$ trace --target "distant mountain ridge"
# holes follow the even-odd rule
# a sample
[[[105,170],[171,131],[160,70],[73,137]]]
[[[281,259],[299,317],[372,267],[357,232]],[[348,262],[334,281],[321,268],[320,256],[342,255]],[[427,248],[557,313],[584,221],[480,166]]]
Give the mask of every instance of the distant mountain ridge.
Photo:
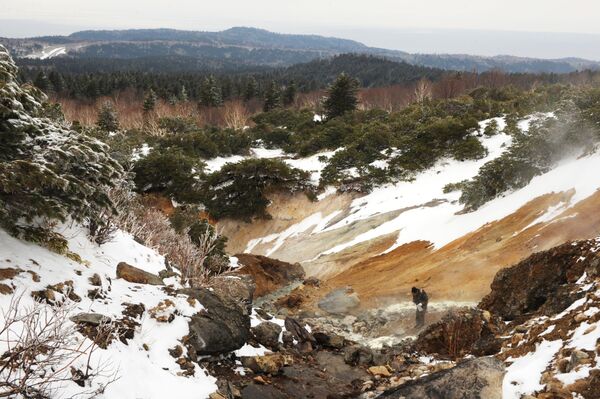
[[[493,69],[501,69],[507,72],[520,73],[566,73],[584,69],[600,69],[600,62],[577,58],[543,59],[503,56],[490,57],[456,54],[411,54],[407,52],[370,47],[356,41],[331,37],[276,33],[261,29],[246,27],[236,27],[218,32],[194,31],[167,29],[91,30],[76,32],[67,36],[49,36],[24,39],[0,39],[13,53],[19,57],[48,58],[64,52],[56,50],[63,47],[67,57],[80,58],[103,58],[126,59],[150,57],[179,56],[228,61],[247,66],[288,66],[347,53],[374,55],[396,61],[403,61],[415,65],[452,70],[481,72]]]

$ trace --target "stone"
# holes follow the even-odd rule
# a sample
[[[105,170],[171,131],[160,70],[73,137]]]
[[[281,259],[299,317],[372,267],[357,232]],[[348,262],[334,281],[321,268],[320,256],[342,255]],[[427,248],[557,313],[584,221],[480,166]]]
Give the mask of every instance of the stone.
[[[263,322],[256,326],[251,329],[252,334],[256,342],[270,349],[275,349],[279,347],[279,337],[282,331],[282,327],[275,323],[266,321],[268,322]]]
[[[580,323],[586,320],[587,320],[587,316],[585,314],[581,313],[577,313],[574,318],[574,320],[578,323]]]
[[[89,279],[90,284],[94,286],[98,286],[98,287],[102,286],[102,280],[99,274],[98,273],[94,273]]]
[[[174,358],[180,358],[183,354],[183,349],[181,345],[176,345],[174,348],[168,349],[169,354]]]
[[[246,306],[242,306],[237,298],[229,298],[223,293],[218,294],[206,288],[190,288],[179,290],[178,293],[187,295],[201,303],[204,309],[191,317],[189,323],[189,343],[195,350],[198,355],[212,355],[226,353],[240,348],[250,339],[250,317]]]
[[[504,367],[501,361],[492,357],[483,357],[465,361],[450,369],[439,371],[390,389],[382,393],[378,398],[405,399],[427,399],[436,398],[453,399],[457,398],[482,399],[502,399],[502,384],[504,376]]]
[[[9,295],[13,293],[14,291],[14,289],[10,286],[6,284],[2,283],[0,283],[0,294],[5,295]]]
[[[375,376],[379,376],[387,378],[391,376],[390,370],[385,366],[372,366],[368,368],[368,372],[372,375]]]
[[[343,348],[345,345],[345,337],[333,333],[315,332],[313,336],[318,344],[324,347],[339,349]]]
[[[289,347],[293,346],[294,342],[294,337],[292,333],[288,331],[283,331],[282,336],[282,341],[284,346]]]
[[[476,356],[488,356],[499,352],[501,348],[501,340],[497,337],[503,326],[498,318],[491,318],[491,322],[486,321],[481,310],[466,307],[451,310],[439,321],[430,325],[420,333],[413,345],[415,350],[427,354],[437,354],[440,358],[451,359],[456,359],[468,354],[472,354]]]
[[[479,308],[484,309],[506,320],[513,320],[519,316],[535,314],[546,316],[552,316],[561,312],[585,294],[578,289],[576,282],[587,270],[587,277],[593,277],[595,272],[591,270],[597,265],[600,255],[593,252],[596,245],[595,240],[584,240],[586,241],[569,242],[546,251],[535,253],[514,266],[500,270],[496,275],[491,285],[491,292],[479,303]]]
[[[561,358],[558,362],[557,367],[558,365],[558,370],[562,373],[566,373],[569,371],[570,363],[570,358]]]
[[[575,369],[578,365],[582,364],[589,363],[590,359],[590,358],[589,354],[583,351],[579,350],[573,350],[569,359],[569,364],[567,369],[567,373]]]
[[[56,297],[55,293],[56,292],[51,289],[46,289],[44,290],[34,291],[30,294],[36,301],[43,302],[50,304],[54,304],[56,301]]]
[[[285,329],[292,334],[295,339],[300,343],[307,342],[311,342],[311,343],[315,342],[315,339],[302,324],[300,324],[297,320],[290,317],[287,317],[284,322]]]
[[[0,271],[0,280],[12,279],[22,271],[22,270],[14,268],[1,268]]]
[[[255,310],[256,314],[264,320],[269,320],[273,319],[273,316],[268,313],[268,312],[261,308],[255,308]]]
[[[95,313],[80,313],[76,315],[69,318],[71,321],[77,324],[88,324],[94,326],[98,326],[104,323],[111,323],[111,318],[107,316],[101,314]]]
[[[373,352],[368,348],[357,345],[353,345],[344,349],[344,359],[345,363],[353,366],[364,365],[368,365],[372,363],[373,359]]]
[[[318,306],[321,309],[331,314],[344,315],[356,309],[360,304],[360,300],[357,294],[349,287],[334,290],[328,293],[324,298],[319,301]]]
[[[273,375],[278,374],[282,371],[283,367],[293,364],[293,359],[290,355],[276,354],[269,354],[269,355],[249,357],[244,357],[240,358],[242,365],[256,373],[260,373]]]
[[[319,287],[320,285],[320,280],[317,278],[313,276],[311,276],[304,280],[303,284],[306,286]]]
[[[250,276],[246,275],[241,275],[230,273],[225,273],[211,279],[210,287],[215,294],[229,301],[233,301],[249,315],[252,313],[252,305],[256,287],[254,282]]]
[[[293,264],[258,255],[246,254],[235,255],[238,259],[238,263],[242,266],[234,273],[247,275],[251,276],[256,285],[256,289],[255,294],[257,298],[267,295],[289,285],[293,282],[303,280],[305,276],[305,271],[299,263]]]
[[[121,278],[129,282],[138,284],[157,285],[164,285],[164,284],[161,278],[151,273],[147,272],[143,270],[130,265],[124,262],[120,262],[117,266],[116,274],[117,278]]]
[[[168,270],[164,269],[165,270],[161,270],[158,272],[158,276],[162,279],[166,279],[179,276],[178,273],[172,270]]]

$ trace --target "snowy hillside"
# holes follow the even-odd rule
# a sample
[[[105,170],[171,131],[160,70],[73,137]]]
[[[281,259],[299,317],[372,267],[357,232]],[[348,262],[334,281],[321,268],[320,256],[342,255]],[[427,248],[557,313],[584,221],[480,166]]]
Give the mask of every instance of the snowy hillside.
[[[188,317],[200,310],[202,305],[196,303],[192,306],[185,296],[167,294],[163,287],[130,283],[115,276],[116,265],[120,262],[126,262],[153,273],[164,269],[164,258],[153,251],[135,242],[131,236],[119,232],[114,241],[101,247],[88,241],[84,231],[76,227],[65,227],[60,230],[69,240],[69,248],[82,258],[81,264],[33,244],[24,242],[8,235],[4,230],[0,230],[0,268],[4,272],[10,269],[16,269],[16,276],[11,280],[4,279],[2,283],[10,286],[13,295],[0,295],[0,305],[5,319],[11,302],[19,298],[19,310],[24,311],[33,306],[32,292],[45,291],[47,287],[67,282],[72,291],[64,294],[53,291],[57,303],[67,299],[69,317],[82,313],[94,313],[103,315],[115,320],[123,317],[125,304],[143,304],[147,310],[153,309],[160,303],[169,300],[174,304],[167,312],[176,316],[171,323],[160,322],[145,311],[138,320],[139,324],[132,339],[126,343],[116,340],[105,350],[95,350],[89,362],[92,367],[100,369],[101,375],[92,380],[92,385],[80,387],[72,381],[65,381],[53,384],[52,390],[60,390],[62,398],[80,395],[100,389],[105,385],[104,398],[165,398],[175,393],[182,398],[193,398],[206,397],[216,389],[215,380],[197,366],[192,377],[181,376],[181,368],[167,351],[180,344],[183,337],[188,334]],[[9,339],[19,335],[17,324],[11,331],[2,333],[2,352],[8,349]],[[70,367],[84,370],[88,360],[86,354],[75,359]],[[72,347],[89,347],[92,342],[88,339],[77,336]],[[174,277],[166,282],[176,287],[178,283]],[[77,302],[69,301],[65,296],[80,298]],[[72,321],[65,319],[65,323],[72,325]]]
[[[567,202],[540,215],[536,223],[550,220],[573,205],[593,194],[600,185],[600,181],[594,172],[600,163],[600,156],[596,153],[576,159],[566,159],[552,171],[534,178],[525,188],[509,193],[486,204],[475,212],[462,213],[463,206],[459,204],[460,190],[445,192],[444,188],[449,184],[473,178],[484,164],[500,156],[511,144],[512,137],[501,132],[491,137],[481,136],[480,141],[487,150],[487,156],[479,160],[461,161],[450,159],[441,160],[432,168],[416,175],[414,179],[376,188],[369,194],[357,198],[346,208],[327,213],[316,212],[280,231],[275,231],[266,236],[253,238],[248,241],[246,251],[287,259],[289,254],[279,251],[284,243],[297,242],[301,239],[316,239],[320,236],[327,237],[338,232],[337,238],[343,237],[343,243],[333,243],[328,247],[321,246],[316,250],[296,254],[305,265],[324,255],[331,255],[360,244],[391,234],[397,234],[396,242],[384,252],[388,252],[404,244],[421,240],[430,242],[439,248],[479,228],[487,223],[500,219],[513,213],[529,201],[547,193],[575,190],[575,195]],[[287,160],[290,164],[318,175],[322,167],[315,156],[307,159]],[[520,120],[519,125],[524,132],[534,121],[554,117],[552,113],[531,116]],[[496,118],[500,131],[504,128],[503,118]],[[209,165],[220,165],[224,160],[209,161]],[[480,121],[481,131],[491,121]],[[355,228],[367,224],[371,225],[369,229]],[[268,156],[282,156],[271,151]],[[330,156],[331,152],[322,155]]]

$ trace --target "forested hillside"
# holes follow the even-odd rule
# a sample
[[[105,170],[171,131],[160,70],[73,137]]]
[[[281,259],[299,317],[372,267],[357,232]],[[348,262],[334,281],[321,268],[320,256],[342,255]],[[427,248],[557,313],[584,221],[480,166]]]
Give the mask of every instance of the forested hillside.
[[[501,56],[491,57],[445,54],[411,54],[401,51],[369,47],[356,41],[312,35],[295,35],[274,33],[262,29],[238,27],[219,32],[183,31],[167,29],[153,29],[106,31],[84,31],[65,36],[40,37],[25,39],[0,39],[15,56],[46,59],[62,56],[76,59],[101,58],[119,59],[148,58],[180,56],[210,60],[211,66],[287,66],[346,53],[366,54],[438,69],[482,72],[496,69],[518,73],[567,73],[585,69],[598,69],[599,65],[594,61],[571,58],[552,60]],[[197,65],[208,66],[205,60]]]

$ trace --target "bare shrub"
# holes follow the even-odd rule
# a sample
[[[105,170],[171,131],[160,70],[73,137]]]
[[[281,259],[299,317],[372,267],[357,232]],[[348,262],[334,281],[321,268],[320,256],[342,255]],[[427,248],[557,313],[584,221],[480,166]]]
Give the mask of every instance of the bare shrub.
[[[225,104],[223,108],[223,115],[225,126],[232,129],[237,130],[243,129],[246,125],[249,117],[249,113],[244,105],[241,101],[232,101]]]
[[[111,231],[110,239],[118,229],[128,232],[144,245],[155,250],[165,256],[168,262],[181,271],[181,283],[193,286],[201,285],[207,282],[210,272],[206,265],[207,259],[218,243],[220,233],[207,225],[206,233],[197,236],[197,242],[193,242],[187,231],[177,232],[172,226],[166,215],[161,211],[146,205],[141,197],[131,191],[130,183],[124,181],[119,186],[110,191],[110,197],[117,211],[115,215],[106,215],[105,222],[107,226],[101,231]],[[101,241],[107,242],[105,237],[101,235]]]
[[[36,302],[29,306],[21,306],[22,295],[16,295],[12,299],[8,307],[2,310],[0,322],[0,336],[4,351],[0,357],[0,397],[46,398],[68,381],[75,383],[82,387],[91,387],[93,381],[96,387],[81,395],[92,397],[104,391],[107,385],[116,380],[116,372],[111,371],[107,364],[92,365],[92,356],[98,347],[94,339],[88,340],[80,336],[68,318],[72,308],[67,304],[52,306]],[[109,324],[102,326],[102,332],[113,327]],[[84,362],[84,367],[75,368]],[[99,383],[99,379],[103,379],[105,383]]]
[[[431,99],[432,95],[432,86],[430,81],[422,77],[417,83],[415,87],[414,94],[414,100],[418,103],[422,103],[426,100]]]

